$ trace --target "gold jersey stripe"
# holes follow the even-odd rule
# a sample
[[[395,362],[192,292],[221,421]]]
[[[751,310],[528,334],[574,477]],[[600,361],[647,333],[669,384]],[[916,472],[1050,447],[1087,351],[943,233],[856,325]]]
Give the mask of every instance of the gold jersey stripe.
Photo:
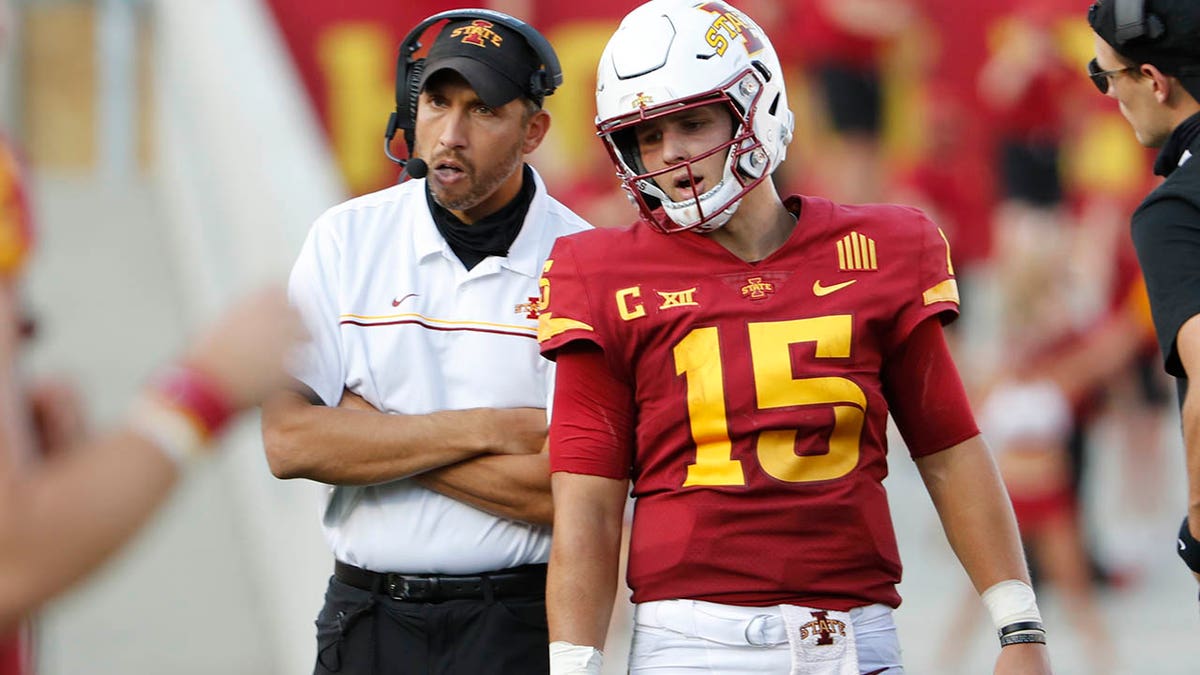
[[[586,323],[572,319],[566,318],[556,318],[550,313],[544,313],[539,316],[538,331],[538,342],[544,342],[560,334],[570,330],[582,330],[594,332],[594,328]]]
[[[949,301],[959,305],[959,296],[956,279],[948,279],[923,292],[924,305],[928,306],[937,302]]]
[[[946,249],[947,265],[948,273],[952,275],[955,273],[953,267],[951,258],[950,245],[948,239],[940,227],[939,226],[938,231],[945,244]]]

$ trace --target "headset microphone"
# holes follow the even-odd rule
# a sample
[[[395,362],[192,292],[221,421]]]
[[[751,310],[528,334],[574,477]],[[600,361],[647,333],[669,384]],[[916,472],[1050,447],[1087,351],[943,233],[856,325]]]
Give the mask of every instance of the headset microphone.
[[[415,157],[407,159],[402,174],[414,179],[420,179],[425,177],[428,172],[428,164],[423,160]]]

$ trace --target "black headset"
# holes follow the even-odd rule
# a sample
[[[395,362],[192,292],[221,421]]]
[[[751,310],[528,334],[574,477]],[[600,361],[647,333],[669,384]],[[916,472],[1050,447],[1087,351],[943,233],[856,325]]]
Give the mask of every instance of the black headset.
[[[417,105],[420,93],[421,77],[425,67],[425,58],[414,59],[413,54],[421,48],[420,37],[435,23],[460,19],[484,19],[504,26],[520,34],[534,51],[543,66],[533,73],[524,93],[531,98],[539,100],[553,93],[563,80],[562,70],[555,52],[546,38],[528,24],[509,15],[493,10],[480,8],[445,11],[429,17],[412,29],[400,44],[397,62],[395,95],[396,109],[390,115],[385,134],[384,151],[388,158],[403,167],[408,160],[395,157],[390,150],[391,142],[398,130],[403,132],[409,158],[412,158]]]
[[[1144,38],[1149,41],[1157,40],[1166,31],[1162,21],[1157,15],[1145,12],[1145,0],[1115,0],[1115,20],[1116,28],[1114,37],[1118,45],[1123,45],[1132,41]]]

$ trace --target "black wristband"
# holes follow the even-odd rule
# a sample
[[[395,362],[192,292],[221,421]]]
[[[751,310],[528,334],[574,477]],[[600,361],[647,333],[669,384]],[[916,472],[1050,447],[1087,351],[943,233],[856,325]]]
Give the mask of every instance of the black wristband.
[[[1021,632],[1000,636],[1000,645],[1002,648],[1016,644],[1046,644],[1046,636],[1044,631],[1040,630],[1032,630],[1025,632]]]
[[[1188,518],[1185,515],[1178,535],[1177,544],[1177,552],[1179,556],[1191,570],[1196,573],[1200,573],[1200,542],[1191,535],[1190,531]]]
[[[1013,633],[1030,630],[1035,630],[1044,631],[1044,627],[1042,623],[1038,621],[1022,621],[1008,624],[1000,628],[998,632],[1001,637]]]

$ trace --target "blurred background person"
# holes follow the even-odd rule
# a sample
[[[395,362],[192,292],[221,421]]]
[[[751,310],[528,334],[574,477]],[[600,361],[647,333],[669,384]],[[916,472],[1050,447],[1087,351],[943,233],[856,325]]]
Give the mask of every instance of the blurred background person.
[[[793,0],[786,11],[788,31],[796,33],[781,46],[783,58],[798,58],[802,63],[816,106],[816,121],[824,132],[819,137],[819,147],[809,150],[820,164],[803,171],[808,190],[843,203],[864,203],[881,201],[888,173],[882,146],[887,113],[888,59],[894,57],[899,40],[912,32],[919,19],[917,3],[907,0]]]

